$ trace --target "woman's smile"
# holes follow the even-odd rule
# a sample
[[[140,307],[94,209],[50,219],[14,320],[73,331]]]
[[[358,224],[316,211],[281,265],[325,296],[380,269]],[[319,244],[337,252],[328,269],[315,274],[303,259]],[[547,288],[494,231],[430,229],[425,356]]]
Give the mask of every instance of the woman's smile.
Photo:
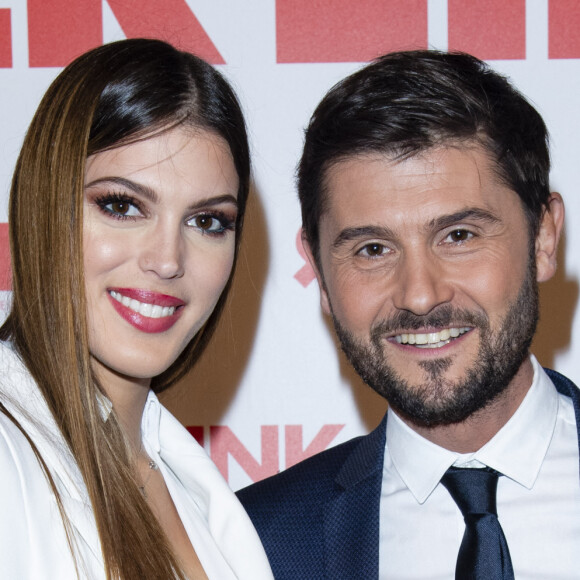
[[[108,293],[114,308],[122,318],[139,330],[148,333],[155,333],[167,331],[176,323],[183,311],[185,302],[175,297],[151,291],[131,288],[120,288],[118,289],[109,289]]]

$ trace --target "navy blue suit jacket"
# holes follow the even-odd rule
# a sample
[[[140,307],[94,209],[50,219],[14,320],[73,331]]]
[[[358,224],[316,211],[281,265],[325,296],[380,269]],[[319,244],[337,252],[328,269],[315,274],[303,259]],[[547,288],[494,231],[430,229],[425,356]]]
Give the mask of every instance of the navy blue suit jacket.
[[[318,454],[283,472],[239,491],[238,496],[248,512],[262,540],[277,580],[370,580],[378,578],[379,564],[379,511],[386,432],[386,416],[379,426],[368,435],[354,439]],[[547,370],[549,375],[559,392],[571,397],[575,411],[577,426],[580,425],[580,391],[570,380],[554,371]],[[580,447],[580,426],[578,437]]]

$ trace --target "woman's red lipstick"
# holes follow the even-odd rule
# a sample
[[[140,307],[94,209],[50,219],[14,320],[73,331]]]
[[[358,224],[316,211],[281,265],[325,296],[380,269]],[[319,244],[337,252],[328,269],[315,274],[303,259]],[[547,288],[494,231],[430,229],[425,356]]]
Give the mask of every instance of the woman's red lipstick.
[[[109,299],[119,315],[137,329],[146,333],[159,333],[170,329],[177,321],[181,315],[185,302],[175,297],[153,291],[133,288],[108,288]]]

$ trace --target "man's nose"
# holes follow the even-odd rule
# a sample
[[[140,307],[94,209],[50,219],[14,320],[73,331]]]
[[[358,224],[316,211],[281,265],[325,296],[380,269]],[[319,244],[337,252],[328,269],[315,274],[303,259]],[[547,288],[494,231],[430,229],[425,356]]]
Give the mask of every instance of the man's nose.
[[[445,268],[435,257],[426,251],[414,251],[403,255],[398,264],[394,278],[395,290],[393,300],[395,308],[412,312],[417,315],[426,315],[435,308],[450,301],[453,295],[453,288],[448,279]]]

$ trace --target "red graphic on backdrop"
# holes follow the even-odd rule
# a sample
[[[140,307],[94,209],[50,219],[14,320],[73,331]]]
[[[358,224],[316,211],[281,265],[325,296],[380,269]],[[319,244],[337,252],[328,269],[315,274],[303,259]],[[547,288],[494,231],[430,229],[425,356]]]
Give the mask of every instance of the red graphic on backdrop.
[[[29,63],[31,67],[62,67],[84,52],[103,43],[102,0],[50,0],[28,0]],[[180,48],[197,54],[212,64],[223,64],[224,60],[187,4],[185,0],[107,0],[110,7],[123,31],[127,37],[154,37],[168,41]]]
[[[389,51],[411,47],[418,48],[427,46],[427,0],[334,0],[330,2],[314,2],[310,0],[276,0],[277,63],[349,62],[364,62]]]
[[[232,456],[250,477],[253,482],[258,481],[279,472],[279,451],[278,426],[261,426],[261,462],[257,461],[227,426],[211,426],[210,431],[210,454],[212,459],[225,479],[229,478],[228,455]]]
[[[289,425],[285,426],[285,467],[288,468],[326,449],[342,429],[344,425],[329,424],[323,426],[319,432],[307,447],[303,448],[303,425]]]
[[[335,0],[331,3],[307,0],[276,0],[276,27],[277,63],[365,62],[380,54],[400,48],[426,48],[428,41],[427,0]],[[60,67],[69,63],[73,58],[103,42],[102,0],[27,0],[30,67]],[[480,0],[476,2],[461,0],[447,0],[449,49],[465,50],[487,60],[525,58],[525,0]],[[144,36],[162,38],[199,55],[214,64],[222,64],[224,60],[185,0],[106,0],[127,37]],[[575,0],[548,0],[548,54],[551,59],[580,58],[580,4]],[[12,67],[11,10],[3,7],[0,11],[0,68]]]
[[[9,244],[8,227],[8,223],[0,223],[0,291],[6,291],[11,289],[11,277],[10,254]]]
[[[299,229],[296,238],[296,247],[299,254],[302,258],[306,264],[293,276],[302,286],[307,287],[315,278],[315,274],[309,262],[305,251],[302,243],[301,234],[302,229]]]
[[[229,476],[229,456],[236,461],[254,482],[276,474],[280,468],[279,433],[279,426],[261,426],[261,458],[259,462],[227,426],[210,426],[210,456],[223,476],[227,481]],[[328,448],[334,439],[345,425],[328,424],[323,426],[318,433],[305,448],[303,441],[303,425],[286,425],[284,429],[285,437],[285,469]],[[204,428],[200,426],[188,426],[188,430],[196,439],[200,445],[204,446]]]
[[[84,52],[102,44],[103,40],[102,9],[102,0],[52,0],[48,2],[44,0],[28,0],[28,27],[29,67],[62,67]]]
[[[225,61],[189,7],[185,0],[134,0],[130,2],[126,0],[107,0],[108,3],[127,37],[153,37],[162,39],[167,41],[183,50],[193,52],[212,64],[225,64]]]
[[[526,21],[525,0],[479,0],[475,2],[465,2],[465,0],[448,0],[448,44],[449,50],[460,50],[471,54],[485,60],[506,59],[524,59],[526,54],[525,39],[525,25]]]
[[[550,0],[548,3],[548,57],[551,59],[559,59],[580,58],[580,35],[578,32],[580,29],[580,3],[576,0]]]
[[[12,68],[12,44],[11,21],[11,13],[10,9],[0,9],[0,68]]]

